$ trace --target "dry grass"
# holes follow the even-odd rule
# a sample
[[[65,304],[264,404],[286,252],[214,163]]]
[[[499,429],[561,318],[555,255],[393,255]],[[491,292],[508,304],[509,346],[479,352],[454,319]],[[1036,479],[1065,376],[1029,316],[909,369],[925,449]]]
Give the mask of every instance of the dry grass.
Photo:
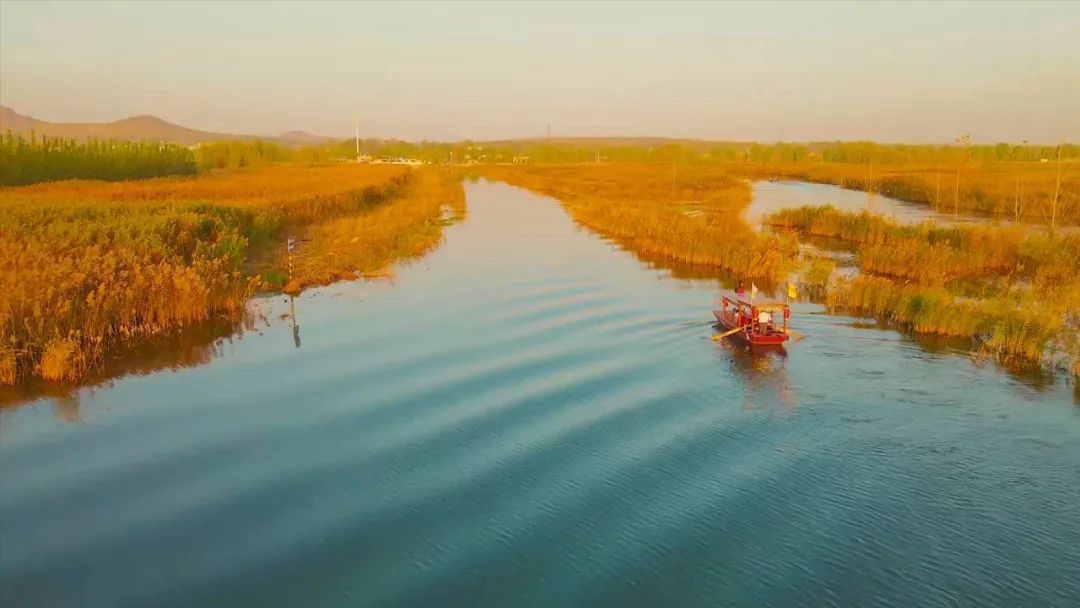
[[[926,286],[913,283],[900,283],[883,277],[862,276],[852,279],[842,279],[828,291],[827,302],[830,307],[862,311],[909,327],[917,333],[945,336],[965,336],[975,340],[981,352],[1009,364],[1060,364],[1074,371],[1080,362],[1080,354],[1075,345],[1075,307],[1069,303],[1026,289],[1010,289],[986,298],[970,298],[959,296],[940,286]]]
[[[741,219],[741,213],[750,202],[750,187],[746,182],[732,177],[722,168],[714,166],[686,166],[674,168],[669,165],[618,164],[610,165],[491,166],[480,169],[480,173],[490,179],[506,182],[560,200],[575,221],[650,259],[664,259],[687,264],[721,268],[739,276],[775,283],[786,276],[793,263],[798,247],[793,239],[757,235]]]
[[[415,176],[396,197],[384,204],[365,210],[359,214],[312,225],[305,232],[305,239],[294,257],[294,274],[286,291],[294,292],[308,286],[328,283],[382,270],[393,262],[422,255],[437,246],[442,238],[442,226],[460,219],[465,215],[465,198],[460,179],[439,169],[424,168],[417,171]]]
[[[411,174],[403,167],[342,165],[314,168],[283,166],[181,179],[162,178],[138,182],[114,183],[75,181],[0,190],[0,381],[9,384],[34,376],[55,380],[77,380],[100,366],[108,354],[216,318],[241,316],[246,300],[260,282],[248,275],[253,252],[273,245],[283,230],[358,213],[372,213],[405,190]],[[399,242],[387,253],[386,241],[359,240],[353,246],[385,258],[405,249]],[[400,222],[384,232],[415,230],[417,223]],[[431,184],[425,180],[408,187],[412,195]],[[417,210],[416,217],[427,217],[428,210]]]
[[[1080,362],[1080,341],[1076,336],[1080,323],[1080,233],[1054,238],[1044,233],[1026,231],[1021,228],[974,225],[939,228],[929,223],[917,226],[901,226],[865,212],[849,213],[826,207],[783,210],[767,219],[770,224],[806,234],[836,238],[855,245],[863,276],[836,282],[826,292],[829,305],[866,312],[909,326],[918,333],[974,338],[984,352],[1004,362],[1032,364],[1051,362],[1072,369]]]
[[[959,279],[980,277],[989,274],[1010,274],[1018,271],[1022,262],[1021,249],[1023,244],[1046,241],[1044,235],[1030,235],[1023,228],[968,225],[943,228],[927,223],[915,226],[900,226],[879,215],[863,211],[855,214],[827,207],[806,207],[782,210],[765,219],[771,226],[795,231],[805,235],[834,238],[858,245],[860,267],[866,272],[938,284]],[[1054,265],[1060,263],[1052,256],[1046,255],[1035,261],[1037,266]]]

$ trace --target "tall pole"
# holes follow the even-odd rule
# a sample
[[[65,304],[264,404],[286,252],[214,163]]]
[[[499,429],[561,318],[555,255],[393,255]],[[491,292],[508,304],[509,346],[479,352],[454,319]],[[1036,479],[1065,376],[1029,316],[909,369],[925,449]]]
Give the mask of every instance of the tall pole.
[[[954,202],[954,217],[958,216],[958,206],[960,186],[960,161],[958,160],[957,162],[955,179]]]
[[[965,159],[964,157],[967,147],[970,143],[970,134],[964,134],[956,140],[959,152],[956,168],[954,199],[954,217],[958,216],[958,208],[960,192],[960,177],[961,165]]]
[[[1057,151],[1057,165],[1055,190],[1052,204],[1050,228],[1050,237],[1054,238],[1056,232],[1056,228],[1058,205],[1060,195],[1061,177],[1061,161],[1062,147],[1059,143]]]
[[[356,162],[360,164],[361,157],[359,135],[359,119],[358,115],[354,115],[355,138],[356,154]]]
[[[869,172],[867,192],[867,208],[871,211],[873,210],[874,196],[873,173],[873,162],[871,158],[869,161]]]
[[[934,201],[934,205],[935,209],[940,209],[940,199],[941,177],[941,167],[939,162],[936,168],[937,175],[935,197]]]
[[[673,155],[672,164],[672,182],[671,186],[672,192],[672,200],[674,201],[676,197],[676,161]]]

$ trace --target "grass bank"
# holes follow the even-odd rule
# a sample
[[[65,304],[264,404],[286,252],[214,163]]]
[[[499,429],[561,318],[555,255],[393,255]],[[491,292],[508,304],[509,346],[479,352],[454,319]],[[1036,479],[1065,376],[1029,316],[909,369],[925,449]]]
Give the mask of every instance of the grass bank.
[[[831,307],[854,309],[909,326],[918,333],[973,338],[981,351],[1007,363],[1044,364],[1066,367],[1080,374],[1080,233],[1055,237],[1014,227],[967,225],[944,228],[929,223],[905,227],[866,212],[843,212],[830,207],[806,207],[780,211],[766,220],[772,227],[801,234],[835,238],[854,245],[862,275],[828,283],[826,298]]]
[[[276,249],[284,233],[400,203],[402,209],[412,209],[418,191],[431,186],[402,167],[341,165],[325,167],[278,166],[185,178],[167,178],[115,183],[76,181],[0,189],[0,369],[0,383],[13,384],[32,377],[58,381],[76,380],[99,368],[107,356],[214,318],[237,318],[243,314],[246,300],[264,281],[254,273],[251,261],[262,251]],[[430,248],[430,226],[422,221],[402,221],[389,228],[397,238],[358,240],[349,245],[374,259],[388,259],[406,252],[409,233],[419,230],[427,236],[416,241]],[[415,216],[429,218],[428,208],[415,210]],[[281,274],[271,267],[266,274]]]
[[[461,220],[466,212],[464,191],[459,178],[441,169],[425,168],[418,171],[389,202],[367,208],[356,214],[310,225],[299,232],[303,235],[293,257],[293,276],[283,290],[293,293],[310,286],[326,284],[384,270],[392,263],[424,255],[441,243],[443,226]],[[278,247],[277,268],[286,267],[285,251]]]

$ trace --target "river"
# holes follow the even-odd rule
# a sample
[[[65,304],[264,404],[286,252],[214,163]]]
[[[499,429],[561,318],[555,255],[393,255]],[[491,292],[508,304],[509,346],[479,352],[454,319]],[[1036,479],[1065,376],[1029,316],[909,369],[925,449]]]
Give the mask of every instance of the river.
[[[265,321],[239,339],[221,342],[200,365],[120,378],[109,384],[0,410],[0,604],[7,606],[751,606],[1080,605],[1080,416],[1075,389],[1059,378],[1007,373],[946,344],[922,342],[862,320],[832,316],[813,303],[795,305],[794,327],[809,336],[780,352],[755,353],[711,338],[710,311],[718,280],[681,278],[574,226],[556,202],[501,184],[467,184],[468,219],[447,229],[445,244],[423,260],[401,267],[392,281],[347,282],[304,293],[293,305],[279,296],[257,302]]]

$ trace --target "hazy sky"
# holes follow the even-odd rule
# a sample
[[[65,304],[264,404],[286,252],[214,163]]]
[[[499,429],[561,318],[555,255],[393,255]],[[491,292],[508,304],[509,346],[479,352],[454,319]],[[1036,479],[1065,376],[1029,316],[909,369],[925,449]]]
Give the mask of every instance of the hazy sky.
[[[964,131],[978,141],[1080,141],[1080,2],[957,4],[813,3],[771,4],[673,3],[521,4],[506,3],[436,4],[197,2],[50,3],[0,0],[0,102],[22,113],[53,121],[101,121],[148,113],[201,129],[266,134],[298,129],[327,134],[351,134],[353,115],[359,112],[364,135],[448,139],[544,135],[550,122],[553,135],[636,134],[747,140],[871,139],[891,141],[950,141]]]

